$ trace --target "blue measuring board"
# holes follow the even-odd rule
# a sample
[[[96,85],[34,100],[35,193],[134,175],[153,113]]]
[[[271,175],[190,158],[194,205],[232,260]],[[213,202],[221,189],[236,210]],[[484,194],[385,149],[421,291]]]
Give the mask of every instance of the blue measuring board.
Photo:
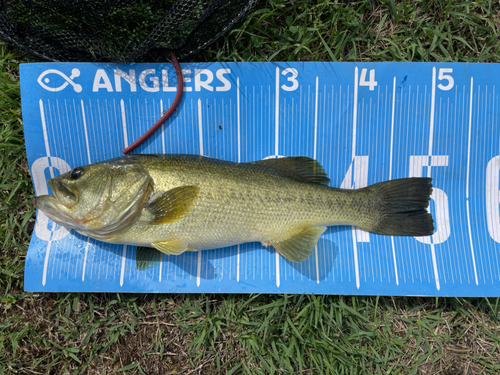
[[[177,112],[134,153],[188,153],[241,162],[284,156],[307,156],[317,159],[330,175],[332,187],[357,188],[385,180],[414,176],[431,176],[434,186],[430,208],[436,223],[436,233],[427,237],[394,237],[371,234],[349,226],[330,227],[321,238],[313,254],[301,264],[288,261],[273,250],[254,243],[175,256],[163,255],[158,265],[145,271],[137,271],[134,246],[106,244],[77,234],[55,224],[39,210],[26,261],[25,288],[30,291],[48,291],[266,293],[463,296],[500,296],[500,148],[499,89],[495,84],[500,72],[499,64],[422,63],[183,63],[185,94]],[[120,156],[123,149],[146,131],[170,105],[176,93],[176,76],[171,64],[132,64],[44,63],[21,65],[22,106],[28,159],[36,195],[51,193],[45,181],[74,167]]]

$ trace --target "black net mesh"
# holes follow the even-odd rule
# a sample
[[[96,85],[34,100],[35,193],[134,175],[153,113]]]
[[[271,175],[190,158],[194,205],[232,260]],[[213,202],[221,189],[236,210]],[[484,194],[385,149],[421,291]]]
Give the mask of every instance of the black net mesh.
[[[12,44],[35,59],[45,61],[80,61],[123,62],[142,61],[156,62],[169,60],[169,51],[174,51],[178,57],[183,58],[197,53],[231,29],[255,4],[257,0],[108,0],[0,0],[0,39]]]

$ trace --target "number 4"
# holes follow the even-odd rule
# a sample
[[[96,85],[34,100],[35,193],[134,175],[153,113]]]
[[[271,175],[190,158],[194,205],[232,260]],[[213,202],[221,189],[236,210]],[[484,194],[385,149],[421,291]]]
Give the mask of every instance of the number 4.
[[[359,86],[368,86],[370,91],[373,91],[376,85],[377,86],[378,84],[376,80],[375,82],[375,69],[371,69],[370,72],[370,76],[369,81],[366,81],[366,77],[367,69],[365,68],[366,69],[362,69],[361,73]]]

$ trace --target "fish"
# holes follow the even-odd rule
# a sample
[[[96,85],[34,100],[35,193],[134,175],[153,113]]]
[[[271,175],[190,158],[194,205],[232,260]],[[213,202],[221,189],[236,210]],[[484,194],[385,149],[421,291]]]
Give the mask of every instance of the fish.
[[[272,246],[283,256],[293,262],[302,262],[312,253],[320,237],[330,225],[351,225],[376,234],[395,236],[428,236],[434,232],[434,221],[428,210],[432,188],[432,178],[404,178],[380,182],[360,189],[342,189],[329,186],[330,180],[321,164],[312,158],[301,156],[286,157],[239,163],[194,155],[173,154],[169,155],[138,155],[125,156],[74,168],[68,172],[47,180],[53,194],[35,197],[35,205],[56,223],[81,234],[104,242],[153,248],[165,254],[178,255],[185,252],[220,248],[250,242],[258,242],[267,247]]]

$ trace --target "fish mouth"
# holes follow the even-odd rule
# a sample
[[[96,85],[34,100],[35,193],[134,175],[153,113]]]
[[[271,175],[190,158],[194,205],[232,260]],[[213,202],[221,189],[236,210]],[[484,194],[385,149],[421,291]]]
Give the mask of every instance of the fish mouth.
[[[78,198],[76,194],[69,189],[59,178],[53,178],[47,181],[47,182],[59,203],[69,208],[76,204],[78,202]]]
[[[57,197],[53,195],[43,195],[35,198],[33,202],[35,206],[45,214],[50,219],[58,224],[75,229],[79,227],[78,223],[74,219],[70,214],[66,206],[62,204],[58,201]]]

